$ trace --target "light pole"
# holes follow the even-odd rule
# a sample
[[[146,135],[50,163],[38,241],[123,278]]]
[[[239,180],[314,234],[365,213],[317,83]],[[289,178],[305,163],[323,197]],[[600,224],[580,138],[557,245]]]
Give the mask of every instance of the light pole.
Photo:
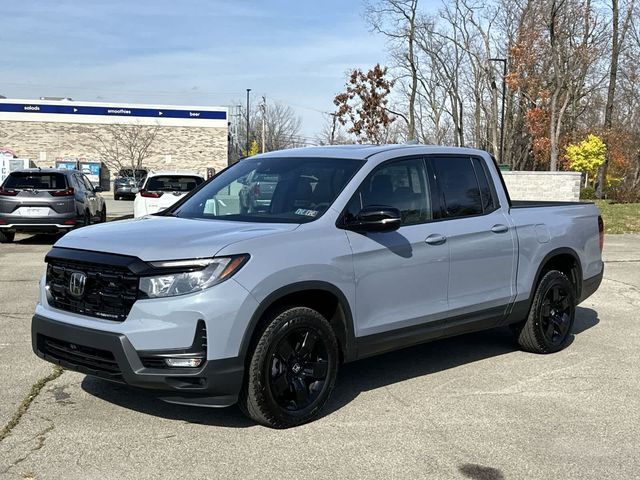
[[[504,130],[505,108],[506,86],[507,64],[507,59],[503,58],[490,58],[489,61],[498,62],[503,62],[502,88],[502,94],[501,117],[501,122],[500,145],[500,163],[504,163]]]
[[[261,149],[262,153],[265,153],[265,148],[266,126],[266,96],[262,96],[262,103],[260,107],[261,108],[262,116],[262,139],[261,137],[262,143],[262,147]]]
[[[247,155],[248,157],[250,146],[249,134],[250,124],[250,93],[251,89],[247,87],[246,92],[247,96],[246,97],[246,150],[245,155]]]

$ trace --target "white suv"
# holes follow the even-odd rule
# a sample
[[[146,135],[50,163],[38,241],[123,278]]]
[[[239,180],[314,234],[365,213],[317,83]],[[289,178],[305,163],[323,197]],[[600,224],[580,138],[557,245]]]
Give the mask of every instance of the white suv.
[[[194,172],[188,171],[161,171],[149,173],[134,200],[134,217],[141,217],[147,215],[153,214],[168,208],[178,201],[178,200],[204,182],[204,178],[200,175]]]

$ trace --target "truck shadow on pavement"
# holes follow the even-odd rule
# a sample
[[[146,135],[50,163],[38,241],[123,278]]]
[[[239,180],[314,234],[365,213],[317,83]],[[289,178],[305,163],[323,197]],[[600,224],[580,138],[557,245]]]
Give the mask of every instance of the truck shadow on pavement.
[[[64,235],[62,234],[36,234],[16,239],[14,243],[22,245],[52,245]]]
[[[350,403],[361,393],[408,380],[451,369],[485,359],[519,351],[509,328],[502,327],[494,329],[445,339],[404,349],[344,365],[341,368],[333,394],[321,416],[329,415]],[[237,428],[250,427],[256,425],[245,417],[237,406],[221,409],[198,408],[165,403],[149,392],[87,376],[80,386],[88,393],[110,403],[146,414],[190,423]],[[599,323],[597,312],[591,309],[578,307],[572,334],[578,335]]]

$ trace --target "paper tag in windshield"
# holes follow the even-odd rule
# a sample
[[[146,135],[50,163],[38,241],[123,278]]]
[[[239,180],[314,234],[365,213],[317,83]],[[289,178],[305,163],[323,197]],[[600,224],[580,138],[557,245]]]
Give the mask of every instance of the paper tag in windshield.
[[[297,215],[299,215],[311,217],[316,217],[319,211],[306,209],[298,208],[294,213]]]

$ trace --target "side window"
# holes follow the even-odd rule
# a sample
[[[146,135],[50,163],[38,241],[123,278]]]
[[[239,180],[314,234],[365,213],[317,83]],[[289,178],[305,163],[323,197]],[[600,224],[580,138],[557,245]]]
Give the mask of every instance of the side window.
[[[482,214],[483,210],[482,199],[480,189],[472,161],[470,157],[462,157],[446,156],[444,157],[433,157],[431,160],[434,168],[436,179],[442,195],[445,216],[449,218]]]
[[[76,189],[77,187],[80,191],[84,191],[86,188],[84,185],[84,183],[79,175],[74,173],[72,177],[73,177],[74,182],[76,185]]]
[[[483,165],[483,162],[478,157],[473,157],[472,160],[480,190],[483,212],[487,213],[495,210],[497,207],[489,182],[486,169]]]
[[[347,206],[347,215],[355,216],[361,209],[367,206],[380,205],[395,207],[400,211],[403,225],[409,225],[423,223],[432,219],[432,209],[430,203],[429,189],[424,161],[419,158],[405,159],[382,165],[373,171],[364,181]]]
[[[82,175],[81,177],[84,184],[86,190],[89,191],[93,191],[93,186],[92,184],[85,175]]]

